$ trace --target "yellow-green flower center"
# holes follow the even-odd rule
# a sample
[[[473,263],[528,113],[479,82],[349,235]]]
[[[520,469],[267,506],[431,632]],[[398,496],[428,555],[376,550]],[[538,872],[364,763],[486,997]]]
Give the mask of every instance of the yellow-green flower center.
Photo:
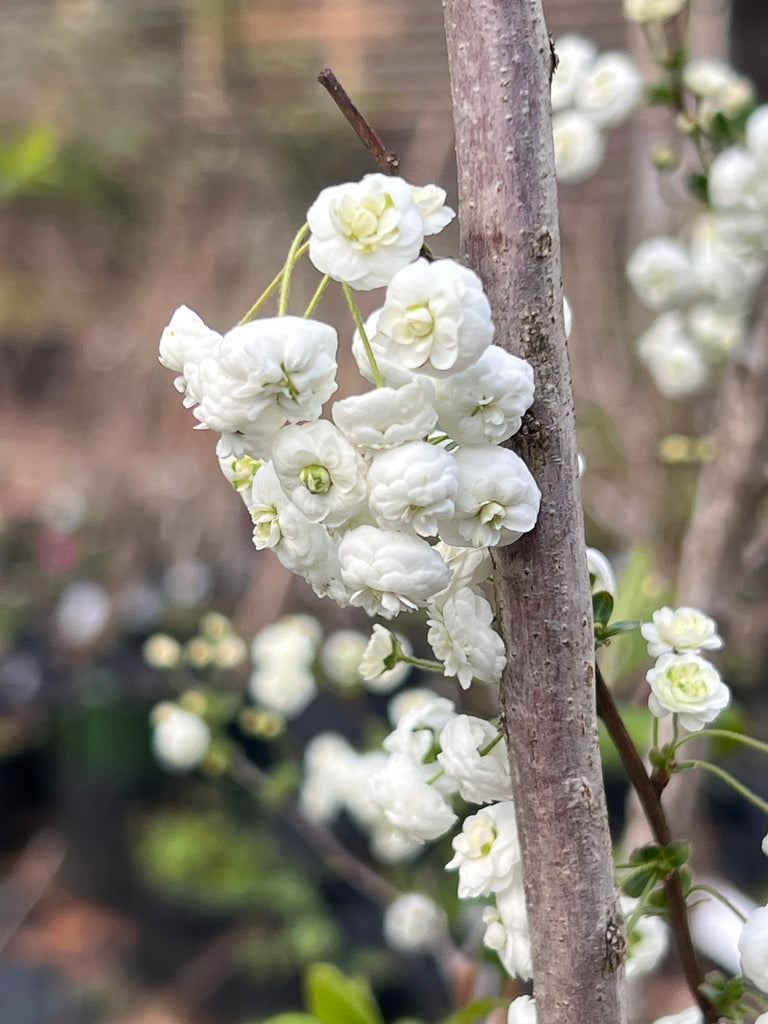
[[[675,690],[682,692],[685,696],[696,698],[706,696],[708,689],[706,682],[699,666],[693,664],[673,665],[667,673],[670,682]]]
[[[310,493],[315,494],[327,494],[332,485],[332,479],[330,473],[324,466],[318,465],[312,465],[302,468],[300,475],[300,480]]]

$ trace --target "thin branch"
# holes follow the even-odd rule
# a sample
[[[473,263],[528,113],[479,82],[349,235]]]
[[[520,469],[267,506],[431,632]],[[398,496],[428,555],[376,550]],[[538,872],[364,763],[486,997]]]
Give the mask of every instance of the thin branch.
[[[665,847],[673,841],[667,819],[660,801],[660,793],[649,776],[619,713],[599,668],[596,669],[597,713],[604,723],[621,759],[630,781],[637,794],[656,841]],[[686,904],[679,873],[675,871],[665,882],[665,887],[669,909],[670,924],[687,984],[701,1010],[705,1020],[714,1023],[718,1017],[716,1009],[699,990],[704,978],[694,950],[689,924]]]
[[[354,104],[330,68],[325,68],[318,76],[319,83],[325,88],[383,173],[394,175],[398,173],[400,164],[398,156],[393,152],[387,150],[369,122]]]

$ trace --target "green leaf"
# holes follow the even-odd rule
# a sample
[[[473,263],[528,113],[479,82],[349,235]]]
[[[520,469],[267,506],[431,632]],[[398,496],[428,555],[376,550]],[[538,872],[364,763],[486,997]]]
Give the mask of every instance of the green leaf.
[[[612,595],[605,591],[599,591],[593,595],[593,610],[595,625],[599,624],[603,626],[607,626],[613,610],[614,602]]]
[[[692,172],[688,178],[688,186],[694,197],[698,199],[704,203],[708,203],[709,188],[707,175],[700,172]]]
[[[664,848],[664,854],[668,864],[673,869],[679,868],[689,860],[690,854],[690,845],[684,841],[673,841]]]
[[[485,997],[474,1000],[443,1020],[440,1024],[472,1024],[478,1018],[487,1016],[496,1009],[507,1009],[510,1000],[491,997]]]
[[[640,898],[647,889],[649,885],[657,879],[657,872],[652,868],[645,870],[639,870],[635,872],[622,882],[621,887],[625,894],[633,898]]]
[[[317,1018],[310,1014],[299,1012],[287,1012],[268,1018],[258,1023],[261,1024],[319,1024]]]
[[[306,1002],[309,1010],[314,1014],[321,1024],[383,1024],[383,1018],[368,984],[364,980],[347,977],[333,965],[328,963],[316,963],[309,968],[305,977]]]

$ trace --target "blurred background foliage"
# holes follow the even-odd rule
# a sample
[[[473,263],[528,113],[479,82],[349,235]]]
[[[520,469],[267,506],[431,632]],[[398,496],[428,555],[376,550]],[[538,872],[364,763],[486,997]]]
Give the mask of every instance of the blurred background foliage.
[[[0,998],[4,1024],[237,1022],[295,1006],[303,965],[331,956],[373,978],[386,1016],[446,1013],[449,998],[432,964],[384,954],[377,909],[334,876],[258,802],[213,777],[175,778],[162,772],[150,754],[149,709],[171,693],[167,678],[142,660],[143,641],[159,628],[186,642],[209,608],[227,615],[247,642],[282,610],[311,610],[329,630],[361,621],[315,599],[251,542],[249,518],[218,472],[211,435],[195,431],[157,360],[157,340],[173,309],[184,301],[219,330],[236,321],[269,279],[317,190],[370,171],[366,155],[314,79],[330,65],[416,182],[436,181],[455,193],[448,87],[439,4],[406,0],[4,0],[0,44],[0,955]],[[673,594],[678,544],[687,519],[711,406],[671,405],[660,398],[633,359],[631,340],[643,316],[628,298],[622,268],[627,247],[669,218],[642,153],[660,122],[644,113],[637,127],[613,133],[606,165],[595,179],[561,194],[565,288],[576,314],[571,349],[579,418],[589,543],[604,549],[621,569],[617,618],[644,618]],[[752,714],[754,732],[765,735],[766,717],[760,694],[766,650],[765,562],[757,558],[732,622],[728,665]],[[617,1],[546,2],[551,33],[583,31],[605,49],[629,45]],[[324,696],[296,724],[299,740],[333,724],[358,740],[381,730],[382,703]],[[634,705],[644,662],[640,638],[622,638],[604,652],[604,668]],[[758,78],[760,7],[746,2],[732,5],[736,63]],[[700,0],[701,49],[722,54],[728,47],[727,5]],[[729,835],[766,830],[712,787],[710,814]],[[763,866],[748,851],[728,858],[731,872],[768,886]],[[436,858],[418,866],[416,879],[449,892]],[[611,792],[620,821],[624,787],[609,761]],[[324,309],[349,334],[345,310],[329,298]],[[738,769],[759,790],[758,769],[740,754]],[[269,746],[252,741],[247,753],[269,766]],[[313,282],[296,275],[298,301],[310,298]],[[351,823],[341,822],[341,834],[366,855]],[[359,387],[348,364],[340,377],[345,391]],[[224,688],[239,694],[245,682],[234,673]],[[440,243],[447,254],[457,245],[456,233]]]

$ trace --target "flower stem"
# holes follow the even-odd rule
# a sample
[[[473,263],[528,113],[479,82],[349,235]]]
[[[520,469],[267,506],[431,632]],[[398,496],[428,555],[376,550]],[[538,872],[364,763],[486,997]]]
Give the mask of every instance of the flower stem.
[[[312,316],[329,284],[331,279],[329,275],[325,275],[320,282],[303,316],[306,319]]]
[[[362,317],[352,294],[352,290],[347,282],[342,282],[342,286],[353,320],[362,340],[371,369],[374,380],[375,387],[382,387],[384,383],[363,324]]]
[[[283,267],[265,290],[239,322],[237,326],[242,326],[254,318],[260,311],[281,284],[285,272]]]
[[[445,670],[443,664],[439,662],[425,659],[420,659],[404,655],[399,660],[428,671],[439,672],[441,673]]]
[[[672,835],[657,791],[625,726],[599,668],[596,667],[596,682],[597,713],[603,721],[618,752],[631,783],[637,794],[656,841],[666,847],[672,840]],[[679,872],[675,870],[664,883],[669,909],[669,921],[688,988],[702,1011],[704,1021],[714,1024],[718,1019],[717,1008],[698,990],[704,978],[694,950],[688,918],[686,904]]]
[[[700,768],[711,773],[730,786],[747,800],[768,815],[768,803],[729,773],[710,762],[698,760],[691,760],[678,762],[677,769],[682,770],[690,768]]]
[[[284,268],[279,303],[278,316],[286,316],[291,277],[295,265],[308,248],[308,245],[302,245],[303,240],[309,230],[309,226],[306,222],[296,234],[289,249]]]
[[[486,755],[503,739],[503,735],[500,731],[497,736],[484,746],[477,751],[481,757]]]
[[[746,921],[746,915],[739,911],[734,904],[730,901],[721,893],[713,887],[703,884],[697,884],[692,886],[689,892],[692,893],[697,891],[706,893],[716,899],[728,909],[743,922]]]
[[[713,728],[715,729],[708,729],[700,730],[682,737],[675,745],[676,751],[686,743],[701,737],[709,737],[726,739],[752,747],[764,753],[768,754],[768,743],[756,739],[750,736],[728,730]]]

